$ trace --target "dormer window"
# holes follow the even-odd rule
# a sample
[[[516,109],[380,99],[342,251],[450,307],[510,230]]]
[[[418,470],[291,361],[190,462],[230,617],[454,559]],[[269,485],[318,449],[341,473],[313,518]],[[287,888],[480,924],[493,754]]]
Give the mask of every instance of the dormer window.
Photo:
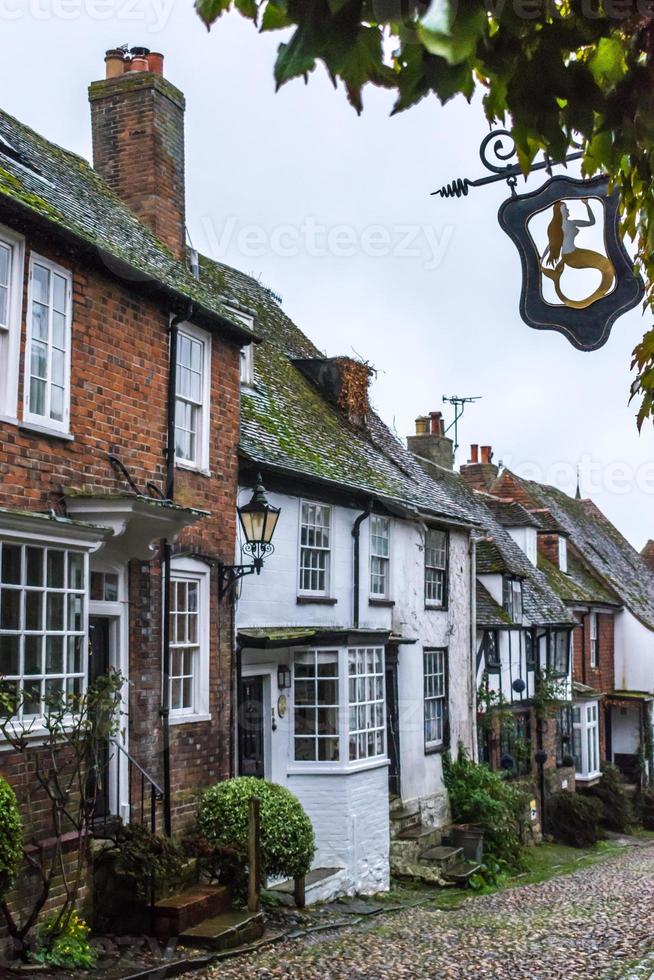
[[[241,348],[240,355],[240,384],[245,387],[251,387],[253,383],[253,348],[251,344]]]
[[[568,569],[567,554],[567,540],[563,535],[559,535],[558,540],[558,549],[559,567],[562,572],[567,573]]]
[[[505,610],[510,617],[513,623],[517,623],[521,622],[523,614],[522,593],[522,583],[520,579],[508,577],[505,577],[503,584],[503,605]]]

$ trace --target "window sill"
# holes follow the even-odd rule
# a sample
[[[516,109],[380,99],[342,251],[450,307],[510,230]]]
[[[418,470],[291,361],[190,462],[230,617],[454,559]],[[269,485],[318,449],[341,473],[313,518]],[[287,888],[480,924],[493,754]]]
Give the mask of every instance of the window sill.
[[[382,608],[393,608],[395,605],[395,601],[390,599],[382,598],[377,598],[369,597],[369,606],[373,607]]]
[[[440,605],[432,603],[425,602],[424,607],[425,611],[447,612],[448,608],[447,604],[442,604]]]
[[[307,605],[311,604],[335,606],[338,601],[336,598],[326,596],[298,595],[296,601],[297,605]]]
[[[425,746],[424,751],[424,756],[435,755],[439,755],[445,752],[449,749],[449,745],[445,743],[440,743],[442,744],[431,746]]]
[[[207,477],[211,477],[211,472],[208,468],[176,459],[175,462],[175,467],[186,471]]]
[[[602,774],[601,772],[602,771],[586,775],[575,773],[575,781],[586,784],[586,785],[598,782],[601,778]]]
[[[20,433],[32,434],[54,439],[70,442],[74,441],[74,437],[72,433],[46,427],[29,422],[21,421],[17,422]]]
[[[206,723],[212,721],[212,716],[210,713],[184,714],[175,715],[171,713],[169,717],[169,727],[187,724],[191,724]]]
[[[297,763],[290,765],[287,769],[287,776],[313,776],[317,775],[324,776],[335,775],[346,776],[381,768],[386,768],[391,764],[387,758],[379,758],[372,760],[349,764],[335,763]]]

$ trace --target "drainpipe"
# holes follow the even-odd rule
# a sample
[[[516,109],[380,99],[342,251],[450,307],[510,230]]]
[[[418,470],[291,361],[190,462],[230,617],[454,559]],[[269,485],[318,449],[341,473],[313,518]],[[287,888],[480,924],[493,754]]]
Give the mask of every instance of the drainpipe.
[[[469,546],[470,580],[470,648],[471,666],[469,682],[469,701],[471,725],[471,750],[473,760],[478,761],[477,714],[476,696],[477,684],[476,644],[476,547],[477,539],[471,530]]]
[[[360,619],[360,529],[362,523],[371,515],[374,501],[371,499],[363,512],[357,516],[352,527],[353,547],[354,582],[353,587],[353,624],[354,628],[358,628]]]
[[[162,696],[160,714],[162,721],[162,747],[164,804],[164,829],[167,836],[172,836],[171,780],[170,753],[170,681],[171,659],[170,632],[170,593],[172,549],[168,539],[164,539],[161,546],[162,552],[162,613],[163,619],[162,642],[163,647],[162,668]],[[168,501],[174,501],[175,485],[175,418],[178,328],[180,324],[192,316],[194,306],[190,304],[185,314],[172,317],[170,323],[169,365],[167,411],[166,480],[166,489],[165,496]]]

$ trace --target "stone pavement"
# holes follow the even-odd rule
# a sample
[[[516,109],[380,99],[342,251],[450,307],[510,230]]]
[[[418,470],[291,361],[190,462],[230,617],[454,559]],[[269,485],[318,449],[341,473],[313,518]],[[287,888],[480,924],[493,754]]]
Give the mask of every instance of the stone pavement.
[[[606,861],[542,883],[526,885],[470,900],[460,908],[447,911],[418,906],[395,914],[360,920],[357,925],[337,931],[316,932],[275,946],[254,955],[225,962],[204,975],[211,980],[400,980],[478,980],[483,977],[500,977],[515,980],[576,980],[580,978],[649,980],[654,966],[654,846],[629,848]]]

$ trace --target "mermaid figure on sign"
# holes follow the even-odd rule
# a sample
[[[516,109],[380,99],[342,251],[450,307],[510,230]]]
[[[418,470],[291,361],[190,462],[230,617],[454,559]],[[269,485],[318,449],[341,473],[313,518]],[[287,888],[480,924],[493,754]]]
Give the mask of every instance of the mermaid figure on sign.
[[[548,245],[541,257],[541,270],[544,275],[553,281],[556,294],[565,306],[577,309],[585,309],[606,295],[612,288],[616,278],[615,269],[609,258],[596,251],[576,247],[575,242],[580,229],[594,225],[596,221],[587,197],[583,198],[588,214],[588,220],[574,220],[570,219],[568,205],[563,201],[557,201],[553,207],[553,216],[548,227]],[[597,269],[601,274],[601,280],[599,285],[590,296],[582,300],[569,299],[562,291],[560,280],[566,266],[575,269]]]

